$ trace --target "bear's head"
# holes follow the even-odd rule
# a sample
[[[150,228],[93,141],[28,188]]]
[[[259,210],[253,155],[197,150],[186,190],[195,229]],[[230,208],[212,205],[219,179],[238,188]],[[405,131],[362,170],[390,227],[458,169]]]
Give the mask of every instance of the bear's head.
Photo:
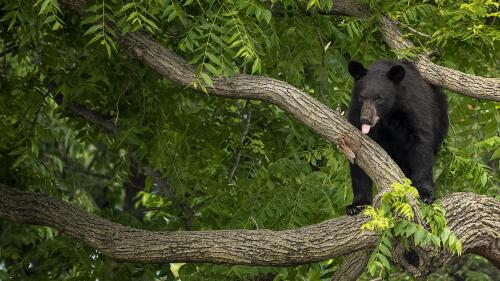
[[[352,98],[361,106],[360,115],[361,130],[364,134],[368,134],[371,127],[375,126],[379,120],[383,118],[386,114],[390,112],[394,105],[397,96],[400,83],[405,77],[405,68],[397,63],[386,61],[381,61],[373,66],[368,70],[360,63],[356,61],[351,61],[348,66],[348,71],[355,81],[354,90]]]

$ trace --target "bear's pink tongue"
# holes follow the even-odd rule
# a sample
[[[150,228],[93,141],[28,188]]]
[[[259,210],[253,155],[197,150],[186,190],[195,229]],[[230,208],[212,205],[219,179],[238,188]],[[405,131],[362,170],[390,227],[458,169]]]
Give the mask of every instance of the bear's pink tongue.
[[[361,130],[363,134],[368,134],[371,127],[370,125],[366,124],[362,124]]]

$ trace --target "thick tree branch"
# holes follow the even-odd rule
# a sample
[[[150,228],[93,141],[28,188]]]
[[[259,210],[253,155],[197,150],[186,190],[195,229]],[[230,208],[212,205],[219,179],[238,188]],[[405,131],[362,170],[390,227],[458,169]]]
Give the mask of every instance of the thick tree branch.
[[[290,265],[314,262],[374,247],[379,237],[373,232],[360,230],[360,225],[368,219],[363,216],[345,216],[314,225],[292,230],[275,231],[267,230],[240,230],[156,232],[136,229],[117,224],[86,212],[80,208],[65,202],[51,198],[45,195],[25,192],[0,183],[0,217],[17,222],[49,226],[91,246],[117,260],[140,262],[201,262],[256,265]],[[467,193],[454,193],[443,199],[443,206],[447,212],[447,219],[450,227],[464,244],[463,253],[479,253],[488,252],[487,258],[497,265],[500,261],[498,245],[500,237],[500,201],[489,197]],[[429,252],[429,258],[436,267],[454,257],[448,253],[443,251]]]
[[[494,78],[486,78],[469,74],[434,64],[425,55],[421,55],[415,60],[414,64],[424,79],[431,83],[458,93],[477,98],[500,101],[500,79]],[[386,16],[381,16],[380,22],[384,39],[389,46],[395,50],[405,49],[414,47],[413,43],[404,38],[402,34],[397,27],[397,24]]]
[[[18,222],[49,226],[77,239],[118,260],[142,262],[204,262],[234,264],[269,265],[291,265],[323,260],[366,247],[373,247],[378,235],[367,231],[362,232],[358,227],[368,219],[362,216],[354,217],[346,216],[319,224],[294,230],[277,231],[263,230],[180,231],[172,232],[155,232],[131,228],[114,223],[88,213],[68,203],[39,194],[24,192],[0,183],[0,217]]]

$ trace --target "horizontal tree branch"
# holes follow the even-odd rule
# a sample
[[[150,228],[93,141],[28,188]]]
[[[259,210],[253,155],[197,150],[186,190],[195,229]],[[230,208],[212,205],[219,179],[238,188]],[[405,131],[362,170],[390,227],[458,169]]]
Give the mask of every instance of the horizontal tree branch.
[[[117,224],[88,213],[74,205],[39,194],[24,192],[0,183],[0,217],[17,222],[48,226],[77,239],[118,260],[141,262],[204,262],[234,264],[269,265],[289,265],[324,260],[330,257],[348,253],[354,249],[372,247],[377,240],[377,235],[369,231],[360,232],[360,225],[367,221],[366,216],[350,217],[346,216],[314,225],[294,230],[277,231],[265,230],[233,230],[156,232],[136,229]]]
[[[359,226],[368,220],[363,216],[344,216],[317,224],[297,229],[277,231],[267,230],[225,230],[203,231],[150,231],[137,229],[114,223],[92,214],[86,212],[80,208],[66,202],[51,198],[45,195],[26,192],[0,183],[0,217],[22,223],[48,226],[87,244],[107,255],[118,260],[138,262],[207,262],[211,263],[282,266],[307,263],[324,260],[338,256],[374,247],[379,237],[371,231],[361,231]],[[463,253],[489,253],[486,257],[496,264],[500,262],[498,244],[500,237],[500,201],[489,197],[467,193],[453,193],[443,198],[443,206],[447,212],[446,216],[449,226],[463,243]],[[440,251],[436,263],[440,264],[454,257],[445,251]]]

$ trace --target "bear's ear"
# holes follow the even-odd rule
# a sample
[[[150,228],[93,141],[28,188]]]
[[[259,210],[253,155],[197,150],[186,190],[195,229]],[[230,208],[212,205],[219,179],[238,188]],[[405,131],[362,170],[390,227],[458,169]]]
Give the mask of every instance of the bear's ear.
[[[348,65],[348,70],[351,76],[356,80],[357,80],[361,78],[366,75],[367,71],[367,69],[360,63],[356,61],[350,61]]]
[[[405,70],[403,66],[399,65],[394,65],[387,73],[387,78],[394,82],[395,83],[399,83],[405,76]]]

